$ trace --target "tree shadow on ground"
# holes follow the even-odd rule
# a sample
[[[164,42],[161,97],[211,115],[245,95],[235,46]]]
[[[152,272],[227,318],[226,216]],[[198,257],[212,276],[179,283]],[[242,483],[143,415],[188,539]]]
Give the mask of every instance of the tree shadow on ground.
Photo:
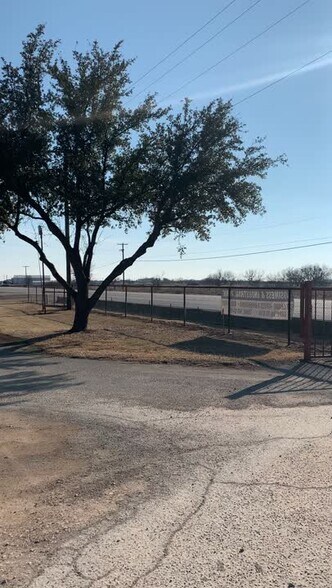
[[[59,336],[69,334],[69,330],[64,331],[60,331],[53,333],[42,335],[35,337],[31,337],[24,339],[20,339],[18,340],[10,336],[6,336],[8,340],[0,345],[0,349],[5,348],[10,348],[21,349],[32,346],[41,342],[45,341],[50,340]]]
[[[43,310],[39,309],[34,310],[29,307],[27,310],[21,309],[21,313],[30,316],[41,316],[46,317],[59,314],[59,312],[62,312],[66,310],[63,306],[49,307],[48,306],[45,313]]]
[[[322,394],[329,397],[332,393],[332,364],[329,362],[310,362],[297,365],[290,369],[286,369],[278,368],[279,375],[271,379],[240,390],[225,397],[229,400],[235,401],[245,397],[254,396],[274,395],[285,394]]]
[[[203,336],[196,339],[176,343],[170,346],[172,348],[201,354],[243,358],[266,354],[270,350],[266,347],[241,343],[234,341],[229,341],[212,337]]]
[[[29,343],[25,344],[21,342],[17,344],[12,343],[9,345],[0,346],[0,400],[4,400],[4,404],[8,405],[8,398],[13,398],[12,403],[25,396],[36,393],[48,392],[66,387],[80,385],[71,378],[70,373],[59,371],[55,374],[49,374],[47,368],[52,366],[52,371],[60,362],[52,358],[46,359],[44,355],[41,362],[41,353],[37,350],[28,351],[24,348],[31,344],[29,339]]]

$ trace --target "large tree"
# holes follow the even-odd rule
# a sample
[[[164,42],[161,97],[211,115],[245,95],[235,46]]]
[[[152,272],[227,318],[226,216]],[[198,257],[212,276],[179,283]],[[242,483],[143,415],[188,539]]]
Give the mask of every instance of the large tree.
[[[260,180],[265,177],[269,168],[283,161],[282,157],[273,159],[268,156],[260,139],[247,147],[243,137],[243,126],[232,113],[232,104],[219,99],[200,109],[193,108],[187,100],[179,113],[159,108],[153,96],[149,96],[136,108],[129,108],[130,87],[129,70],[132,61],[123,58],[120,43],[110,52],[104,50],[95,42],[87,52],[74,51],[70,62],[60,56],[58,42],[46,39],[43,27],[39,26],[24,42],[19,66],[3,62],[0,84],[0,224],[37,250],[41,260],[75,301],[75,315],[72,330],[79,331],[86,328],[89,314],[105,289],[109,285],[161,238],[170,234],[180,238],[191,231],[202,240],[209,239],[211,227],[220,222],[238,225],[250,213],[257,214],[263,212]],[[100,232],[105,227],[121,227],[125,229],[137,227],[144,221],[150,228],[135,252],[112,268],[100,286],[89,297],[89,284],[93,256]],[[68,256],[75,276],[75,287],[64,277],[42,250],[38,241],[30,237],[25,230],[26,218],[43,223],[63,248]],[[69,231],[64,230],[65,218],[69,221]]]

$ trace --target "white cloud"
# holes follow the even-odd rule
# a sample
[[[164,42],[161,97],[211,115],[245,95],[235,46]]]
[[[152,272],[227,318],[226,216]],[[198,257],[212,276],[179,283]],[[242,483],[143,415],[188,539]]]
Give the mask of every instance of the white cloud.
[[[190,95],[190,99],[194,101],[201,101],[231,94],[235,94],[238,92],[248,89],[252,89],[260,86],[264,86],[292,73],[295,68],[281,71],[250,79],[245,81],[232,84]],[[325,68],[332,65],[332,57],[328,57],[316,62],[293,74],[295,76],[303,75],[316,70]],[[173,104],[179,103],[182,99],[179,98],[174,100]]]

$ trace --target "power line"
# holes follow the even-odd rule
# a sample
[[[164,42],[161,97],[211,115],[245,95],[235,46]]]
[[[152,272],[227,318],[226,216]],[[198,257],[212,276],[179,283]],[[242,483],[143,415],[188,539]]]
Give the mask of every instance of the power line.
[[[264,244],[265,247],[270,247],[290,245],[295,244],[302,243],[306,243],[314,241],[320,241],[331,238],[327,236],[325,237],[313,238],[296,240],[292,241],[285,241],[277,243],[268,244]],[[235,252],[251,249],[262,246],[261,243],[257,245],[252,245],[241,247],[234,249],[223,249],[223,253],[237,253]],[[201,255],[201,252],[191,252],[190,255]],[[179,260],[178,254],[173,261]],[[218,253],[218,251],[214,251],[214,253]]]
[[[324,219],[321,217],[311,217],[307,218],[298,219],[295,223],[294,221],[279,223],[275,223],[271,225],[268,225],[261,227],[250,228],[244,227],[238,227],[237,230],[239,233],[241,230],[241,235],[245,235],[249,232],[256,232],[262,230],[268,230],[285,226],[290,226],[297,225],[301,223],[316,221],[321,221]],[[100,242],[104,242],[111,237],[107,237]],[[106,267],[108,264],[98,267]],[[321,238],[316,239],[323,239],[323,237],[319,237]],[[282,244],[288,243],[287,241]],[[244,228],[244,232],[242,229]],[[94,268],[97,269],[99,268]]]
[[[152,86],[164,78],[185,62],[191,57],[217,37],[239,20],[247,13],[253,9],[256,5],[263,1],[261,0],[256,0],[255,2],[243,11],[235,18],[224,26],[204,42],[167,70],[160,76],[147,85],[145,88],[130,98],[130,100],[134,99],[142,94],[146,91]],[[228,4],[224,10],[229,6]]]
[[[248,256],[268,253],[277,252],[287,251],[297,249],[307,248],[325,245],[332,243],[332,241],[324,241],[317,243],[311,243],[307,245],[296,246],[273,249],[263,250],[255,252],[251,252],[236,254],[230,254],[218,256],[210,256],[194,258],[188,258],[166,259],[162,258],[158,259],[141,259],[137,260],[137,263],[142,263],[151,262],[155,263],[170,262],[181,262],[209,260]],[[109,267],[110,263],[116,263],[116,260],[110,260],[108,264],[104,264],[95,268],[96,270],[101,269],[105,267]],[[300,240],[298,241],[293,241],[293,243],[306,241],[304,240]]]
[[[287,79],[320,60],[332,53],[332,50],[330,50],[325,53],[312,60],[297,68],[288,73],[273,81],[244,98],[234,103],[234,107],[246,101],[261,93],[271,87]]]
[[[270,253],[286,251],[295,250],[313,247],[328,245],[332,244],[332,241],[323,242],[305,245],[299,246],[295,246],[284,248],[273,249],[257,251],[257,252],[244,253],[228,255],[217,256],[194,258],[186,258],[174,260],[175,259],[162,259],[148,260],[144,260],[144,262],[185,262],[209,260],[218,259],[223,259],[240,257],[251,256]]]
[[[163,98],[160,99],[160,102],[166,100],[192,83],[208,73],[219,65],[227,60],[243,49],[251,44],[271,30],[282,22],[289,18],[301,9],[310,2],[313,0],[305,0],[305,1],[267,27],[262,31],[253,37],[219,60],[214,64],[201,72],[196,76],[187,81],[174,91],[169,94]]]
[[[152,72],[173,55],[176,53],[185,45],[192,39],[196,36],[210,24],[214,21],[233,4],[239,0],[233,0],[227,4],[224,8],[220,10],[211,18],[200,27],[197,29],[183,41],[172,50],[168,54],[142,75],[135,81],[133,83],[130,88],[131,89]]]
[[[311,218],[300,219],[295,222],[293,221],[274,224],[261,227],[250,228],[244,227],[244,235],[248,232],[252,232],[252,231],[256,232],[260,230],[269,230],[275,228],[286,226],[291,226],[295,224],[297,225],[301,223],[324,220],[322,218],[318,217],[309,217]],[[243,235],[242,231],[241,234]]]

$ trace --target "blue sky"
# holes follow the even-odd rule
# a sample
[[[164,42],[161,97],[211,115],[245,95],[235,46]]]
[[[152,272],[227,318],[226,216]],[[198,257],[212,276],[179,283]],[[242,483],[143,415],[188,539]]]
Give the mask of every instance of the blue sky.
[[[252,266],[270,273],[285,267],[317,262],[332,265],[332,245],[250,256],[198,261],[189,258],[230,255],[332,240],[331,220],[332,216],[332,144],[331,139],[332,53],[321,61],[235,107],[235,113],[247,126],[248,139],[264,135],[270,156],[287,153],[289,166],[272,170],[263,185],[263,196],[267,213],[262,217],[251,217],[239,228],[221,225],[215,227],[210,242],[200,242],[190,236],[186,239],[187,255],[179,262],[175,243],[170,237],[157,244],[144,260],[127,272],[127,277],[155,276],[200,278],[220,268],[240,274]],[[162,3],[150,0],[130,0],[120,3],[107,0],[58,0],[52,3],[41,0],[1,0],[0,55],[15,62],[18,58],[21,40],[39,23],[44,22],[48,36],[63,39],[62,51],[67,58],[77,42],[79,48],[84,48],[96,38],[107,50],[122,38],[125,56],[137,58],[132,70],[132,80],[137,79],[226,5],[230,0],[206,0],[202,2],[171,0]],[[178,108],[184,96],[189,96],[198,107],[219,96],[232,99],[235,103],[274,80],[332,49],[332,2],[328,0],[311,0],[307,5],[263,36],[169,98],[167,102]],[[135,93],[152,84],[148,91],[156,91],[160,100],[255,36],[275,21],[300,4],[302,0],[262,0],[245,15],[160,81],[155,80],[253,4],[256,0],[237,0],[233,5],[135,87]],[[108,263],[117,261],[120,256],[118,242],[126,241],[128,254],[141,242],[145,231],[135,231],[128,234],[118,231],[105,231],[100,240],[93,269],[94,277],[101,278],[105,275]],[[0,276],[23,273],[22,265],[27,264],[31,273],[38,273],[38,260],[34,251],[11,236],[6,236],[5,244],[0,243]],[[46,235],[46,243],[50,256],[62,269],[64,256],[52,238]]]

